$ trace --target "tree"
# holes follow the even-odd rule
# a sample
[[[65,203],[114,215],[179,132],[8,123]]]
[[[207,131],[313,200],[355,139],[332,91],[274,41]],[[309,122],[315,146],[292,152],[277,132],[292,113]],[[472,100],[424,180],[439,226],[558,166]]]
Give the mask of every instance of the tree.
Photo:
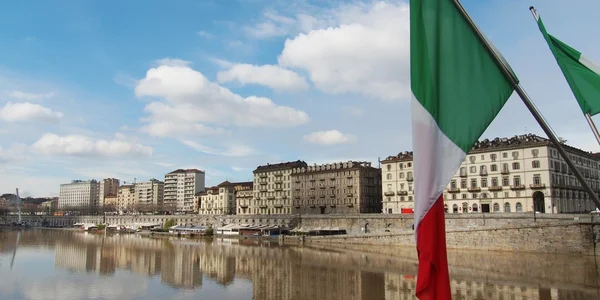
[[[171,218],[172,219],[167,219],[164,224],[164,228],[167,229],[168,229],[173,226],[176,225],[176,220]]]

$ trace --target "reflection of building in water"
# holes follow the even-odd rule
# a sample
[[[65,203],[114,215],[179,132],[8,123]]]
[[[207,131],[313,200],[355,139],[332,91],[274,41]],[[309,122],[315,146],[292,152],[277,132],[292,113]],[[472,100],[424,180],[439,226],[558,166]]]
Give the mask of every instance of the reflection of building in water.
[[[220,253],[202,253],[199,257],[199,269],[203,272],[205,276],[215,279],[217,283],[226,286],[232,283],[235,277],[236,265],[236,261],[235,257],[227,256],[223,255]]]
[[[190,289],[201,288],[202,284],[202,273],[199,267],[199,259],[197,253],[192,249],[181,249],[186,247],[176,247],[173,252],[168,251],[164,251],[162,256],[161,275],[161,281],[174,287],[179,288],[185,288]]]
[[[94,245],[70,244],[57,243],[55,246],[55,265],[58,267],[74,271],[84,271],[91,272],[95,271],[101,274],[114,274],[116,267],[113,256],[108,252],[105,253],[102,248]]]
[[[566,292],[554,289],[538,287],[540,288],[535,288],[513,285],[500,285],[480,282],[451,280],[451,291],[453,299],[474,299],[478,300],[489,299],[534,300],[582,300],[587,298],[584,294],[571,293],[567,292],[569,296],[560,296]],[[411,275],[404,275],[397,273],[385,273],[385,300],[401,300],[418,299],[414,296],[416,289],[416,277]]]

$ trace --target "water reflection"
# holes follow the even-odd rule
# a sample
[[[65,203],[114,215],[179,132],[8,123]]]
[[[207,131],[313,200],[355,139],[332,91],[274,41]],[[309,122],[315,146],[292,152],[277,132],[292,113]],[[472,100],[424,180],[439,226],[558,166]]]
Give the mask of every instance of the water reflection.
[[[137,299],[196,298],[201,295],[210,299],[224,299],[305,300],[310,299],[355,300],[393,300],[414,299],[416,263],[412,249],[394,248],[381,249],[394,255],[368,253],[353,249],[323,249],[280,246],[270,241],[215,239],[211,242],[201,242],[174,238],[146,238],[133,235],[115,235],[109,236],[54,230],[29,230],[21,232],[17,249],[15,232],[0,232],[0,283],[0,299]],[[598,277],[593,258],[565,256],[462,251],[449,253],[451,269],[453,299],[542,299],[598,299]],[[8,270],[6,262],[11,259],[15,251],[16,255],[14,270]],[[34,256],[40,262],[32,263]]]

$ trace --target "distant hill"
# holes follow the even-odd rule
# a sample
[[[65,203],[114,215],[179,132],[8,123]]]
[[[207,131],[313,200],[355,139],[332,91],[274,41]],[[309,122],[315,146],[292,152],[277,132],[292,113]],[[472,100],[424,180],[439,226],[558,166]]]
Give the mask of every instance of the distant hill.
[[[24,197],[26,198],[21,198],[22,203],[39,205],[43,202],[55,199],[56,198],[50,197],[36,197],[38,198],[30,197]],[[16,199],[16,194],[6,193],[1,195],[0,194],[0,198],[4,198],[8,200],[9,202],[9,206],[12,205],[16,205],[17,197]]]

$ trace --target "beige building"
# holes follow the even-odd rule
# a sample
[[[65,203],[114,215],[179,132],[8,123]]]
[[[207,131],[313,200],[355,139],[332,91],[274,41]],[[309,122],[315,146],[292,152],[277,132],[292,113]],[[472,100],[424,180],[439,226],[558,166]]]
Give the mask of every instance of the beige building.
[[[96,207],[98,203],[99,191],[99,183],[95,180],[86,181],[74,180],[70,183],[66,184],[61,184],[60,188],[58,204],[58,209],[65,209],[69,208],[76,209]]]
[[[135,185],[123,185],[119,187],[117,197],[117,211],[121,213],[129,213],[134,212],[136,208]]]
[[[237,209],[237,214],[246,215],[250,214],[250,207],[253,200],[253,182],[245,182],[240,184],[235,185],[234,188],[236,191],[235,198]]]
[[[306,168],[307,164],[303,161],[298,160],[293,162],[287,162],[276,164],[269,164],[257,167],[253,172],[254,174],[253,189],[255,201],[249,207],[251,214],[292,214],[292,200],[291,173],[293,168]]]
[[[344,162],[293,168],[291,173],[293,214],[342,214],[365,213],[381,213],[381,170],[371,166],[371,162],[363,162],[350,161]]]
[[[118,190],[117,193],[113,194],[108,194],[104,196],[104,203],[103,208],[108,212],[115,212],[117,211],[118,195],[117,196]]]
[[[169,211],[188,212],[192,212],[194,209],[194,197],[196,193],[204,191],[205,187],[205,172],[197,169],[179,169],[165,175],[163,205],[163,210]]]
[[[594,209],[593,203],[558,152],[549,140],[532,134],[528,134],[509,138],[497,138],[493,140],[484,140],[476,143],[463,162],[444,192],[445,208],[448,213],[509,212],[533,212],[533,210],[543,213],[566,213],[590,211]],[[383,213],[399,213],[413,208],[412,152],[386,158],[382,163],[382,187],[384,195]],[[594,191],[600,191],[599,159],[585,151],[564,145],[571,158]]]
[[[145,211],[158,211],[162,207],[164,191],[164,182],[160,181],[156,179],[150,179],[149,181],[136,183],[135,186],[135,192],[136,202],[138,210]]]
[[[236,204],[237,194],[241,191],[252,191],[252,182],[244,182],[232,183],[228,181],[225,181],[215,187],[208,188],[204,193],[199,193],[199,214],[208,215],[208,214],[225,215],[229,215],[236,214]]]
[[[99,206],[103,206],[105,201],[105,196],[111,194],[115,195],[117,194],[120,183],[119,179],[111,178],[106,178],[108,179],[104,179],[99,182],[99,191],[98,204]]]

